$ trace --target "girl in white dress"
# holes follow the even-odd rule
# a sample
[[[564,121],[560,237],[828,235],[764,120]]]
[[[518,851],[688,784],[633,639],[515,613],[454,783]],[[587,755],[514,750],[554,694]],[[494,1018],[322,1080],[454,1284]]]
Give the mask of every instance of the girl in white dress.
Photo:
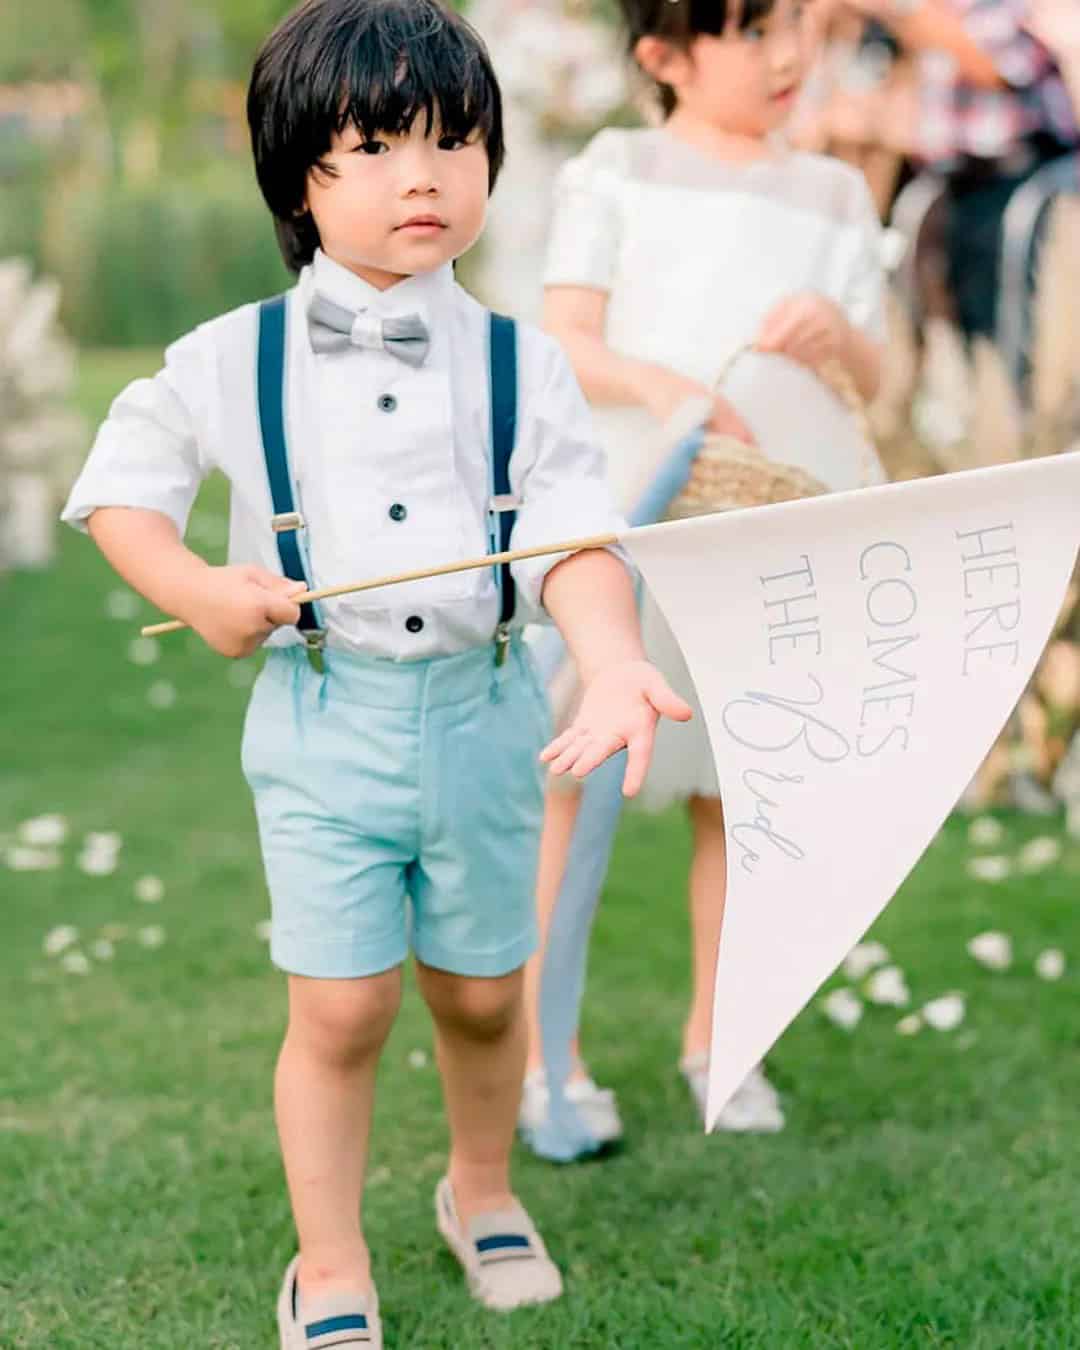
[[[808,21],[798,0],[620,0],[637,64],[657,83],[666,117],[660,127],[604,130],[561,173],[546,277],[546,326],[564,343],[591,404],[615,488],[627,510],[655,451],[658,429],[690,398],[713,397],[713,428],[757,443],[776,459],[799,464],[832,489],[858,486],[866,477],[866,454],[813,415],[824,389],[810,373],[830,363],[841,365],[865,400],[878,386],[884,331],[880,229],[869,191],[857,171],[838,161],[788,150],[777,137],[800,91],[809,56]],[[703,1111],[712,1024],[712,995],[726,884],[725,837],[717,777],[701,715],[688,726],[662,725],[646,792],[651,805],[687,802],[695,847],[689,876],[694,990],[683,1034],[681,1070]],[[549,804],[538,899],[545,926],[558,892],[578,798],[555,790]],[[784,1125],[779,1098],[758,1069],[729,1106],[719,1124],[724,1128],[776,1130]],[[621,1128],[612,1094],[597,1088],[581,1064],[568,1091],[602,1143],[617,1139]],[[650,655],[687,696],[692,686],[677,646],[655,606],[646,597],[644,622]],[[543,1113],[545,1093],[537,1020],[534,1016],[532,1067],[523,1104],[523,1125]],[[729,354],[749,344],[756,351],[735,365],[726,398],[710,392]],[[534,1010],[539,970],[533,970]]]

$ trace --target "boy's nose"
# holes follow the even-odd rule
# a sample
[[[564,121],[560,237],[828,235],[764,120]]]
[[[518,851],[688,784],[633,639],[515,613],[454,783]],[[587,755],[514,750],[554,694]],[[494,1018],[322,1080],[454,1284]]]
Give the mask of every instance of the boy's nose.
[[[402,177],[402,195],[406,197],[425,196],[437,196],[441,190],[435,164],[430,156],[422,154],[409,157],[409,162],[405,165]]]

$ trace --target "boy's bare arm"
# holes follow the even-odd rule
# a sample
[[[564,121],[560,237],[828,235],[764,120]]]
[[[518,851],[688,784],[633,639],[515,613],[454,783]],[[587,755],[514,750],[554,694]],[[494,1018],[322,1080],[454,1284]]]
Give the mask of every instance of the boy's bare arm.
[[[172,519],[157,511],[137,508],[104,507],[94,511],[87,521],[89,534],[113,568],[141,594],[165,612],[184,621],[221,654],[233,658],[250,655],[277,626],[298,622],[299,608],[289,597],[305,590],[304,584],[289,580],[254,565],[212,567],[185,546]]]
[[[627,796],[635,795],[644,781],[651,756],[657,721],[661,715],[685,722],[692,716],[690,707],[673,692],[661,674],[645,659],[633,586],[627,567],[611,552],[591,551],[575,554],[552,569],[545,583],[542,601],[566,640],[585,688],[581,709],[571,726],[544,751],[543,758],[555,775],[569,772],[580,779],[624,747],[629,751],[623,790]]]

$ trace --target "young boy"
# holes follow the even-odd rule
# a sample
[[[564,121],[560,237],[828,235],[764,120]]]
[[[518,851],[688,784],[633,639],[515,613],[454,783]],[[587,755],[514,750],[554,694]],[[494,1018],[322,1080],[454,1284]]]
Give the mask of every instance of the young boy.
[[[438,0],[308,0],[271,34],[256,62],[248,100],[257,174],[297,284],[285,299],[224,314],[173,345],[155,379],[136,382],[116,400],[65,511],[134,587],[231,658],[270,648],[248,712],[241,757],[254,796],[273,911],[272,960],[289,975],[289,1024],[276,1075],[276,1116],[301,1253],[287,1270],[278,1307],[281,1345],[291,1350],[383,1344],[359,1213],[377,1061],[399,1004],[410,897],[418,983],[433,1015],[451,1137],[449,1168],[436,1193],[437,1223],[481,1303],[503,1310],[558,1297],[561,1277],[509,1183],[509,1157],[525,1063],[521,968],[537,943],[532,892],[542,809],[539,761],[548,713],[517,628],[545,610],[565,634],[588,689],[575,725],[543,752],[554,771],[582,775],[626,745],[628,794],[642,783],[658,714],[685,719],[690,711],[642,657],[631,579],[617,551],[591,551],[454,575],[312,606],[293,599],[303,589],[496,551],[508,537],[519,547],[619,530],[583,400],[560,350],[538,331],[522,330],[515,359],[512,325],[490,318],[455,282],[451,263],[477,240],[503,155],[500,91],[480,40]],[[216,466],[232,481],[231,565],[208,567],[181,543],[199,481]]]

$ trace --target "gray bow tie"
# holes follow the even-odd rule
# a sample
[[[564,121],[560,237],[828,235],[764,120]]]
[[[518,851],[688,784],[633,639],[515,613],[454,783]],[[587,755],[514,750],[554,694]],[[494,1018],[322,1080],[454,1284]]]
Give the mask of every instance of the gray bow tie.
[[[430,348],[430,333],[422,318],[417,314],[384,318],[367,311],[355,311],[336,303],[320,292],[316,292],[308,306],[308,318],[311,344],[316,353],[325,354],[346,350],[352,346],[374,350],[385,350],[409,365],[419,367],[424,363]]]

